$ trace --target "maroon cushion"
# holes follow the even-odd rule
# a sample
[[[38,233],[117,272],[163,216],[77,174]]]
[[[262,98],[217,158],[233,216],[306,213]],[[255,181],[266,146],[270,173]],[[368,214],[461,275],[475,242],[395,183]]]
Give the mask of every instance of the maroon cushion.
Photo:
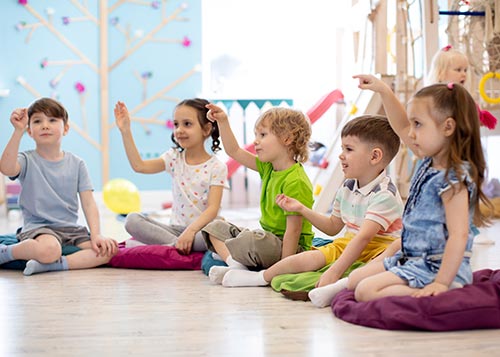
[[[121,247],[119,251],[110,261],[108,265],[112,267],[121,268],[148,269],[171,270],[201,270],[201,262],[204,252],[193,252],[187,255],[180,254],[175,247],[158,245],[145,245],[127,248]]]
[[[500,328],[500,270],[483,269],[474,273],[474,283],[463,288],[451,290],[436,296],[417,298],[407,296],[397,297],[387,297],[367,302],[356,302],[353,291],[345,289],[336,295],[331,304],[334,315],[345,321],[364,326],[393,330],[418,330],[443,331],[494,328]]]

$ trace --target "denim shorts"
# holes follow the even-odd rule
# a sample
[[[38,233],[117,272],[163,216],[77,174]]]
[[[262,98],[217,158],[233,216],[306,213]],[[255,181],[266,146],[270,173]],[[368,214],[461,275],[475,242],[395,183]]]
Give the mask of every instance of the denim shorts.
[[[408,260],[404,261],[402,251],[398,251],[395,255],[384,259],[384,269],[393,273],[402,279],[408,282],[409,287],[414,288],[422,288],[433,282],[441,266],[442,261],[437,259],[433,259],[429,257],[417,257],[407,258]],[[470,264],[470,258],[464,257],[456,276],[453,282],[463,286],[472,283],[472,270]]]

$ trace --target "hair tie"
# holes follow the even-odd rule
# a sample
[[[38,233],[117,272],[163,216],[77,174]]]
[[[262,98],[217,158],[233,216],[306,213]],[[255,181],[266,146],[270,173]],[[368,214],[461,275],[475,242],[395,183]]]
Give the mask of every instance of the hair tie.
[[[449,82],[447,85],[447,87],[449,90],[453,90],[454,86],[454,83],[453,82]]]
[[[452,47],[451,45],[448,45],[444,47],[443,46],[442,51],[446,52],[450,50]]]

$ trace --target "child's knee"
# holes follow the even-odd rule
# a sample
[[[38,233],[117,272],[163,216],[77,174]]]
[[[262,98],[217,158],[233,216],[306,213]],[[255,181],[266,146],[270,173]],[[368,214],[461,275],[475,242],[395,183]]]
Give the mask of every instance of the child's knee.
[[[143,218],[140,214],[136,213],[129,213],[126,218],[124,226],[127,232],[132,234],[131,231],[135,231],[140,224],[143,220]]]
[[[364,282],[360,282],[354,289],[354,296],[356,301],[360,302],[367,301],[366,290],[365,284],[362,283]]]
[[[357,285],[354,289],[354,293],[356,301],[362,302],[369,301],[373,299],[372,295],[377,291],[376,286],[375,286],[371,283],[370,279],[364,279],[360,281],[359,281]]]
[[[37,248],[37,255],[36,259],[41,263],[48,264],[46,263],[51,263],[55,261],[60,258],[62,254],[62,250],[61,246],[58,241],[54,239],[53,241],[45,241],[39,244]]]
[[[360,280],[362,275],[362,271],[359,270],[362,268],[354,270],[350,273],[348,278],[347,287],[349,290],[353,290],[357,287],[358,283]]]

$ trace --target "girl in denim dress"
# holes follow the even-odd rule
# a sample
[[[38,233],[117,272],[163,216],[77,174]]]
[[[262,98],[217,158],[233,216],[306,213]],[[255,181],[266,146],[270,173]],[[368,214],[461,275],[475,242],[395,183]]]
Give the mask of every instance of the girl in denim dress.
[[[399,296],[410,295],[415,297],[437,295],[452,288],[472,283],[470,260],[474,234],[471,228],[473,224],[480,226],[489,222],[479,209],[479,201],[490,204],[481,189],[486,165],[481,146],[477,106],[472,97],[460,84],[437,84],[426,87],[417,92],[407,105],[407,118],[403,108],[388,86],[373,76],[359,74],[359,87],[380,93],[392,127],[414,154],[422,159],[412,180],[409,197],[404,209],[401,248],[395,255],[375,261],[353,272],[349,278],[348,287],[355,290],[355,298],[359,301],[368,301],[387,296]]]

